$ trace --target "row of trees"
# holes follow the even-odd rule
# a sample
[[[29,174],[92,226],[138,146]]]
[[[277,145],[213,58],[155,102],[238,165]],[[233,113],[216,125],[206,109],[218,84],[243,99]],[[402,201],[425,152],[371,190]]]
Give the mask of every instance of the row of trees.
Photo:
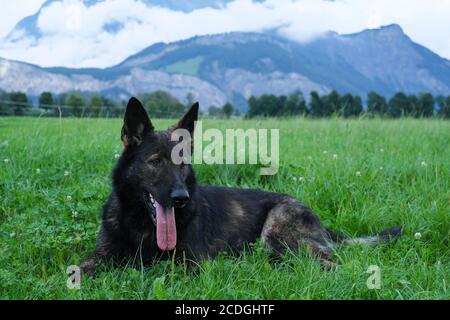
[[[375,92],[369,92],[367,99],[367,108],[364,112],[363,103],[361,97],[349,94],[340,95],[337,91],[333,91],[326,95],[320,95],[313,90],[310,95],[310,100],[307,104],[302,93],[298,92],[288,96],[263,95],[259,97],[252,96],[248,101],[249,108],[248,117],[264,116],[265,117],[278,117],[298,115],[309,115],[315,117],[329,117],[333,115],[348,117],[355,117],[366,111],[369,115],[378,115],[384,117],[391,117],[395,118],[403,116],[418,117],[430,117],[435,115],[435,106],[437,105],[437,115],[444,118],[450,118],[450,96],[447,97],[439,96],[435,98],[429,93],[423,93],[419,95],[407,95],[402,92],[398,92],[388,100]]]
[[[16,116],[31,115],[38,115],[43,113],[48,116],[102,117],[110,117],[123,116],[127,101],[117,101],[95,94],[82,94],[78,92],[57,95],[50,92],[43,92],[38,99],[38,109],[34,108],[32,103],[25,93],[21,92],[9,92],[0,91],[0,115],[12,115]],[[158,91],[150,93],[144,93],[138,96],[147,110],[155,117],[180,117],[187,109],[187,105],[180,103],[177,99],[166,92],[162,91]],[[193,102],[189,100],[188,105],[190,106]],[[193,98],[188,96],[191,100]]]
[[[25,93],[19,92],[14,92],[8,93],[0,90],[0,115],[24,115],[28,112],[26,111],[32,107],[32,106],[27,97]]]
[[[177,118],[182,116],[193,103],[192,95],[188,95],[187,99],[188,101],[186,105],[182,104],[179,100],[168,93],[164,91],[156,91],[151,93],[145,93],[138,95],[139,100],[143,103],[144,107],[149,111],[152,116],[159,118]]]
[[[152,116],[159,117],[166,117],[177,118],[182,116],[194,102],[192,94],[188,94],[187,99],[187,103],[183,104],[178,100],[165,91],[158,91],[150,93],[145,93],[137,96]],[[230,118],[234,114],[238,114],[232,104],[228,102],[221,107],[211,106],[208,110],[208,116],[215,118]]]
[[[248,103],[249,106],[248,117],[262,116],[267,117],[287,116],[291,116],[305,114],[308,112],[307,106],[304,98],[302,92],[297,92],[289,96],[263,95],[259,97],[255,97],[253,96],[249,98]]]
[[[208,115],[213,118],[224,118],[229,119],[233,114],[237,116],[241,115],[240,114],[239,110],[235,109],[231,103],[228,102],[221,107],[211,106],[208,110]]]
[[[96,117],[118,117],[123,116],[127,101],[122,101],[118,102],[95,94],[82,94],[78,92],[57,95],[50,92],[43,92],[38,99],[38,109],[32,107],[33,105],[25,93],[21,92],[8,92],[0,91],[0,115],[13,115],[17,116],[30,115],[39,115],[43,112],[48,116],[55,116]],[[167,118],[171,117],[174,118],[181,117],[194,102],[192,94],[187,95],[187,103],[183,104],[176,98],[164,91],[157,91],[149,93],[141,93],[138,97],[152,117]],[[219,108],[214,106],[209,109],[209,116],[217,118],[231,118],[229,117],[237,112],[230,103],[226,103],[225,105]]]
[[[363,105],[360,97],[347,94],[340,96],[336,91],[332,91],[330,94],[321,96],[317,92],[313,91],[310,96],[310,101],[307,105],[305,98],[301,92],[297,92],[291,95],[287,96],[263,95],[259,97],[252,96],[248,101],[249,107],[248,117],[262,116],[277,117],[301,115],[309,115],[315,117],[328,117],[334,114],[340,115],[346,117],[357,116],[363,112]]]
[[[48,116],[74,116],[78,117],[87,116],[115,116],[123,113],[124,104],[95,94],[83,95],[81,93],[75,92],[64,94],[56,95],[50,92],[44,92],[39,96],[38,103],[39,110],[33,107],[33,104],[24,92],[9,92],[0,91],[0,115],[13,115],[17,116],[30,115],[38,115],[44,112]]]
[[[418,117],[430,117],[436,115],[445,118],[450,118],[450,97],[439,96],[435,97],[429,93],[423,93],[419,95],[407,95],[402,92],[398,92],[388,100],[384,97],[374,92],[370,92],[367,97],[367,107],[364,111],[362,97],[349,94],[340,95],[336,90],[323,96],[312,90],[308,104],[300,91],[288,96],[264,95],[257,97],[251,96],[248,101],[249,109],[247,116],[251,118],[256,116],[271,117],[286,117],[298,115],[308,115],[314,117],[329,117],[333,115],[348,117],[356,117],[365,112],[369,114],[395,118],[403,116]],[[38,97],[39,110],[35,109],[26,94],[22,92],[9,92],[0,91],[0,115],[14,115],[19,116],[41,114],[43,110],[47,116],[106,117],[122,116],[126,105],[126,101],[115,101],[96,94],[83,94],[76,92],[56,95],[50,92],[44,92]],[[151,115],[157,117],[181,117],[193,102],[193,95],[187,95],[187,103],[183,104],[177,99],[165,91],[157,91],[150,93],[143,93],[138,96]],[[229,118],[233,115],[239,115],[239,111],[234,108],[229,102],[221,107],[210,107],[208,115],[212,117]]]

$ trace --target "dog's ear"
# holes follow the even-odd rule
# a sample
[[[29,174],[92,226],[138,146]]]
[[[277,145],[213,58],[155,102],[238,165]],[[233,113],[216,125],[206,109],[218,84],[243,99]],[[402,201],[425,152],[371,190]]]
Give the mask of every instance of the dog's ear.
[[[187,112],[180,120],[178,123],[169,128],[170,131],[173,131],[177,129],[185,129],[189,131],[192,137],[194,132],[195,123],[198,119],[199,102],[195,102]]]
[[[142,141],[146,134],[154,130],[154,128],[148,116],[148,115],[140,101],[133,96],[129,101],[125,112],[124,121],[121,134],[121,139],[123,143],[124,148],[134,145],[139,145]]]

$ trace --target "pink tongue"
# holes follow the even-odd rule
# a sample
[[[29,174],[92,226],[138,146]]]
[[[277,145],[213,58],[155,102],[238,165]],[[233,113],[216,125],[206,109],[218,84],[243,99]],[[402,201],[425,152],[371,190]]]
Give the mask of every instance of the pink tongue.
[[[162,250],[173,250],[176,245],[176,228],[174,211],[174,207],[167,208],[163,208],[159,203],[155,201],[156,205],[156,219],[157,223],[156,227],[157,237],[157,241],[158,247]]]

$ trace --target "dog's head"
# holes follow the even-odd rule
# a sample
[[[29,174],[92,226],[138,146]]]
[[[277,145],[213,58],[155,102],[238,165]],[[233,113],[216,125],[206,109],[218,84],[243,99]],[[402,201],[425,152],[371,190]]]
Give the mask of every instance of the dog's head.
[[[131,98],[126,109],[121,135],[121,139],[124,147],[122,155],[114,175],[116,186],[128,197],[128,201],[139,203],[138,207],[145,208],[156,228],[157,244],[161,250],[172,250],[176,245],[176,219],[182,219],[182,208],[188,205],[195,190],[195,176],[191,164],[184,162],[178,164],[172,160],[172,150],[179,141],[172,141],[172,133],[177,129],[183,129],[193,137],[194,126],[198,116],[198,103],[195,103],[179,122],[167,130],[161,131],[156,131],[151,122],[147,113],[141,103],[135,98]]]

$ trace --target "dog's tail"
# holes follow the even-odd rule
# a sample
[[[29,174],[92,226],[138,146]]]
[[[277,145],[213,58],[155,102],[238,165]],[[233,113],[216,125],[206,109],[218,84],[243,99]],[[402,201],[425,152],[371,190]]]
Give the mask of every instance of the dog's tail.
[[[384,230],[380,233],[378,235],[362,237],[352,238],[345,237],[334,232],[330,230],[326,229],[330,238],[336,243],[344,245],[366,244],[374,246],[380,243],[386,242],[392,239],[393,240],[401,236],[402,230],[402,226],[396,226]]]

